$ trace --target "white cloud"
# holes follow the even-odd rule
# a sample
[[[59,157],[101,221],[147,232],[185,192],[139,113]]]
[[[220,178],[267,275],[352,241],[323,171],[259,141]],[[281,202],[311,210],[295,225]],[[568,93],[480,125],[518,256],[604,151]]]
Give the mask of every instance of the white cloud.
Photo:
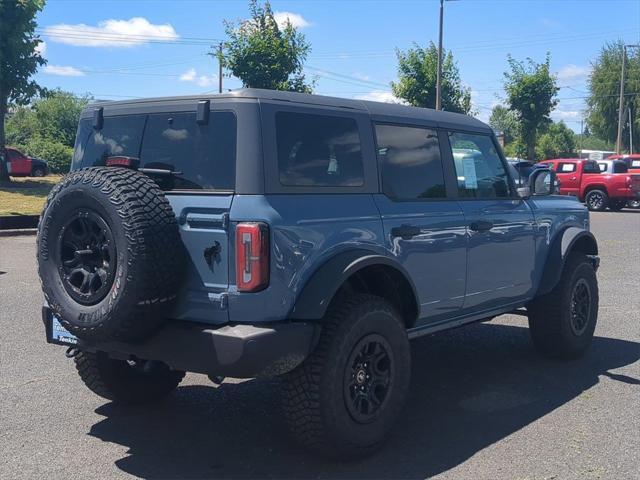
[[[197,73],[195,69],[191,68],[182,74],[179,78],[180,81],[193,81],[196,77]]]
[[[551,113],[551,117],[552,117],[556,120],[575,120],[581,118],[581,112],[578,110],[556,110]]]
[[[274,13],[274,18],[281,29],[286,25],[287,18],[292,26],[296,28],[303,28],[307,27],[311,25],[302,15],[290,12],[283,11]]]
[[[35,47],[35,51],[42,57],[45,57],[46,53],[46,42],[44,41],[40,41],[40,43]]]
[[[355,72],[351,75],[355,78],[365,81],[370,81],[371,79],[372,78],[368,75],[359,73],[360,72]]]
[[[191,68],[182,74],[181,74],[179,78],[180,81],[196,83],[199,86],[203,87],[207,87],[213,85],[218,79],[217,75],[199,75],[195,68]]]
[[[43,68],[43,72],[50,75],[67,76],[75,77],[84,76],[85,74],[84,72],[74,67],[70,66],[47,65]]]
[[[178,35],[171,24],[152,24],[144,17],[134,17],[128,20],[109,19],[98,23],[98,26],[91,26],[84,24],[58,24],[46,28],[45,33],[51,41],[77,46],[94,47],[129,47],[159,40],[172,40],[177,39]]]
[[[374,90],[364,95],[354,97],[359,100],[365,100],[382,102],[391,103],[404,103],[402,100],[394,96],[391,92],[379,90]]]
[[[568,64],[563,67],[557,72],[557,76],[559,80],[564,81],[580,81],[585,80],[591,71],[590,67],[586,66],[578,66],[574,64]]]

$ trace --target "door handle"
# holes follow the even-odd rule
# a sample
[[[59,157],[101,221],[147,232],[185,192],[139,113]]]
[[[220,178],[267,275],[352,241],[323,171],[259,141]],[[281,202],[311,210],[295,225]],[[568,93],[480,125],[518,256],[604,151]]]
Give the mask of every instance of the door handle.
[[[494,225],[493,223],[489,221],[479,220],[480,221],[473,222],[469,225],[470,230],[478,232],[488,231],[492,229]]]
[[[391,235],[394,237],[400,237],[406,240],[418,235],[421,233],[421,229],[416,226],[406,225],[402,225],[399,227],[393,227],[391,230]]]

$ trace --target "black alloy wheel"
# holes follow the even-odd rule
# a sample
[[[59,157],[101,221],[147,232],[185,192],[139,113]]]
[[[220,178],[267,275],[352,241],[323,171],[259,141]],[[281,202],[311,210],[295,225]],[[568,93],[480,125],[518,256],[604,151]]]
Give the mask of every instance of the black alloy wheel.
[[[392,351],[386,339],[379,334],[371,334],[362,338],[354,348],[351,354],[345,370],[344,383],[344,392],[347,409],[354,420],[359,423],[368,423],[374,420],[387,401],[389,392],[393,384],[393,375],[394,369]]]
[[[117,256],[116,247],[112,232],[105,220],[98,214],[91,210],[82,209],[75,212],[64,225],[61,232],[59,272],[64,288],[75,301],[84,305],[94,305],[102,300],[110,290],[114,279],[117,262]]]

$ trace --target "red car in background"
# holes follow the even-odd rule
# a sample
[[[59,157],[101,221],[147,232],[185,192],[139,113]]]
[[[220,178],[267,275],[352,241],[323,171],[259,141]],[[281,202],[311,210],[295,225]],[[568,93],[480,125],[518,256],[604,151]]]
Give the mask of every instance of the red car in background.
[[[50,173],[49,167],[46,161],[29,157],[13,147],[5,147],[5,153],[9,175],[14,176],[25,176],[42,177]]]
[[[560,184],[560,194],[577,196],[581,201],[585,202],[590,211],[602,211],[608,208],[614,211],[622,209],[629,201],[640,200],[640,174],[629,173],[627,167],[619,162],[613,162],[619,164],[614,170],[621,173],[612,173],[602,172],[597,161],[571,158],[567,159],[558,159],[546,160],[539,163],[548,165],[555,171]]]
[[[621,160],[626,163],[630,173],[635,173],[640,174],[640,154],[624,154],[620,155],[614,155],[607,157],[607,160]]]

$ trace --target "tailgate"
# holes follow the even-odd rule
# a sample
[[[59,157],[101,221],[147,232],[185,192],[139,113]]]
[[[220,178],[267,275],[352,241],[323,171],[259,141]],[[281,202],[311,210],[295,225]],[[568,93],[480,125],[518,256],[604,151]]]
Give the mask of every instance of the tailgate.
[[[228,214],[233,198],[233,194],[215,195],[167,194],[167,198],[171,204],[178,221],[181,237],[186,250],[187,263],[185,267],[184,278],[177,303],[170,317],[185,320],[216,324],[228,322],[227,301],[227,293],[229,285],[229,257]]]

